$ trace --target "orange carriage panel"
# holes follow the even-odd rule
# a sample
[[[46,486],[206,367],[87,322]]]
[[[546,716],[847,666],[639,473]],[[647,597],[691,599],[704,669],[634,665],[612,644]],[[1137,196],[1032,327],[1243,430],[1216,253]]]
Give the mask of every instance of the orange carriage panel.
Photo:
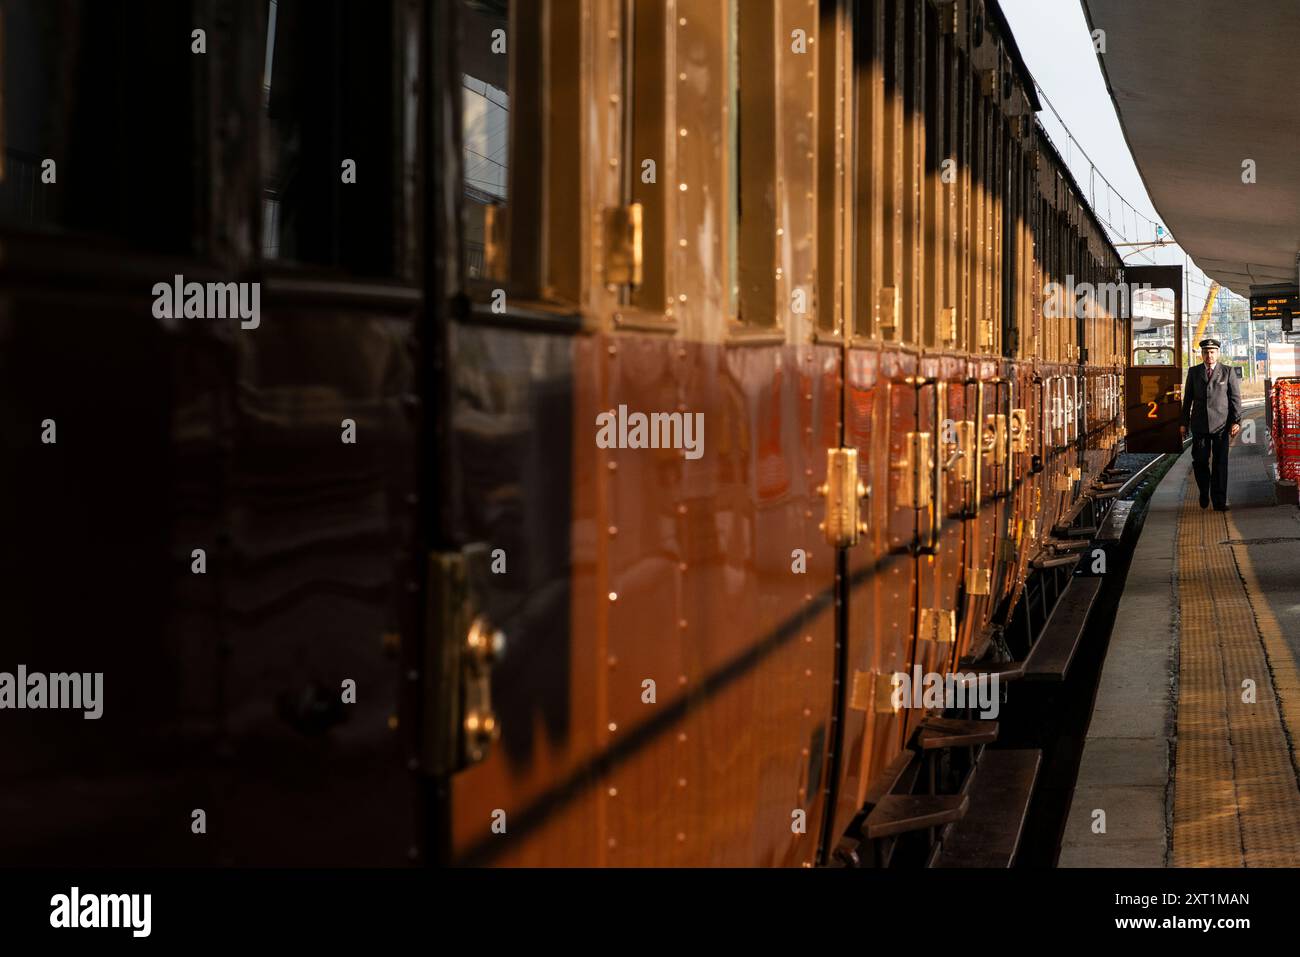
[[[847,351],[845,379],[845,446],[858,449],[860,477],[870,490],[863,512],[868,528],[859,545],[846,551],[848,605],[845,656],[846,703],[835,831],[840,834],[864,801],[867,786],[903,745],[904,717],[889,706],[889,680],[892,673],[909,671],[914,660],[915,560],[910,551],[917,531],[915,510],[898,506],[899,470],[892,466],[903,459],[908,433],[917,431],[916,390],[910,380],[917,372],[917,357],[895,349],[870,346]]]
[[[917,662],[925,673],[951,671],[956,662],[957,612],[963,565],[964,511],[969,488],[963,477],[969,451],[963,448],[967,432],[963,425],[966,409],[965,360],[956,356],[933,356],[922,360],[921,368],[926,384],[920,391],[918,412],[921,431],[932,431],[933,454],[937,457],[933,499],[928,508],[921,511],[920,543],[916,561],[919,603]]]
[[[610,360],[608,395],[631,407],[682,409],[705,416],[703,454],[694,462],[678,453],[656,465],[643,450],[618,450],[609,477],[610,550],[609,589],[619,597],[610,604],[604,730],[613,759],[601,791],[608,863],[621,865],[792,866],[814,863],[821,831],[827,760],[833,729],[835,555],[819,531],[825,449],[838,441],[838,402],[818,382],[839,375],[834,349],[775,345],[734,347],[667,340],[618,340],[618,361]]]

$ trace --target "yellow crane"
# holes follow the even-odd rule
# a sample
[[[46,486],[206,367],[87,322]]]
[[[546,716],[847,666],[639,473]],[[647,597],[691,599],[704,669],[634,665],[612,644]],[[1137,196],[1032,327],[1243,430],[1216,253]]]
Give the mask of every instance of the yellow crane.
[[[1204,336],[1214,303],[1220,290],[1219,283],[1213,282],[1208,292],[1204,306],[1199,318],[1198,324],[1192,341],[1193,349],[1189,364],[1195,364],[1196,347]]]

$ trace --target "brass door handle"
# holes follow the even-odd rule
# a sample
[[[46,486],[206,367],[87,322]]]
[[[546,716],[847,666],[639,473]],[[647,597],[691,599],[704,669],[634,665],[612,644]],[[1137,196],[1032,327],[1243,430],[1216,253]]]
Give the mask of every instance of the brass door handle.
[[[935,439],[932,459],[931,480],[933,484],[930,506],[930,518],[927,541],[922,551],[923,555],[937,553],[945,508],[945,487],[944,474],[946,467],[943,457],[941,444],[947,400],[947,382],[935,381],[929,384],[935,385],[933,422]]]
[[[464,669],[464,708],[462,725],[466,758],[473,763],[484,759],[492,743],[500,738],[500,724],[492,707],[491,694],[491,670],[504,654],[506,646],[505,634],[494,626],[485,615],[481,614],[474,618],[466,635],[463,661]]]

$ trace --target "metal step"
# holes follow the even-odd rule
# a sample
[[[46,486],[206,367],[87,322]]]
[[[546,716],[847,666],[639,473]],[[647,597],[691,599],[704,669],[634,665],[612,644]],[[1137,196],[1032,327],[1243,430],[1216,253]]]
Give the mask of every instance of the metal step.
[[[1009,868],[1014,864],[1042,758],[1041,749],[990,750],[986,748],[981,755],[970,790],[970,806],[963,819],[946,829],[941,845],[931,863],[935,867]]]
[[[958,747],[968,747],[992,743],[997,739],[998,726],[996,721],[986,720],[964,720],[932,717],[925,720],[917,737],[918,746],[923,750]]]
[[[886,795],[867,816],[862,828],[863,836],[871,840],[939,826],[961,819],[967,812],[971,800],[964,794],[951,795]]]
[[[1024,665],[1025,679],[1063,681],[1086,628],[1087,620],[1103,581],[1102,577],[1077,577],[1072,579],[1058,601],[1040,636],[1031,649]]]

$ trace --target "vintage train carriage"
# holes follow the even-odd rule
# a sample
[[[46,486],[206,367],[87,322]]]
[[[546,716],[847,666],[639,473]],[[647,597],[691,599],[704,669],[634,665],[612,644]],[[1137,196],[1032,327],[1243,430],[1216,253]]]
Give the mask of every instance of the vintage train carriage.
[[[890,701],[890,674],[917,666],[932,672],[1001,653],[1054,554],[1053,529],[1078,511],[1118,437],[1121,324],[1105,310],[1082,318],[1045,309],[1046,284],[1114,281],[1120,262],[1034,118],[1034,91],[996,8],[975,0],[331,0],[6,3],[3,15],[4,161],[0,184],[0,381],[6,413],[6,648],[33,669],[105,671],[105,717],[97,722],[6,721],[6,860],[80,863],[825,864],[921,718]],[[157,316],[148,291],[172,277],[261,284],[260,324]],[[660,448],[600,428],[609,411],[670,424]],[[196,808],[208,817],[203,840],[190,830]]]
[[[1,671],[103,672],[103,716],[8,710],[0,724],[0,858],[9,864],[378,865],[418,860],[423,836],[423,781],[409,766],[415,707],[409,655],[424,564],[419,522],[418,352],[411,348],[424,306],[428,126],[419,122],[428,59],[414,39],[430,35],[427,4],[404,2],[169,0],[0,1],[3,162],[0,166],[0,380],[3,567]],[[184,281],[260,284],[258,320],[159,314],[152,287]],[[355,162],[355,183],[343,180],[344,160]]]
[[[1044,310],[1045,285],[1118,282],[1120,260],[1034,117],[1035,92],[997,10],[978,1],[584,0],[524,3],[459,0],[439,23],[444,68],[441,122],[455,140],[442,190],[448,395],[444,468],[449,534],[432,587],[443,595],[440,654],[454,662],[470,618],[507,636],[503,657],[470,656],[451,686],[481,689],[489,668],[493,732],[483,731],[483,695],[443,696],[442,728],[469,721],[477,735],[446,733],[437,766],[450,862],[494,864],[814,864],[825,862],[921,716],[890,701],[890,674],[916,666],[939,673],[995,650],[1039,558],[1053,565],[1053,528],[1078,512],[1118,436],[1121,321],[1105,308]],[[703,415],[704,452],[602,446],[597,416],[616,410]],[[501,548],[505,572],[484,572],[482,554]]]

